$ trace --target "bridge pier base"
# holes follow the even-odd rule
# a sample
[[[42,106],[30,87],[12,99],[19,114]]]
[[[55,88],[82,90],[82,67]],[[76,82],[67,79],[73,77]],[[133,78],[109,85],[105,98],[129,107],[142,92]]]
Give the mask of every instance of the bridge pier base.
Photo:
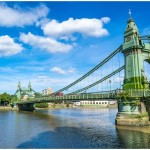
[[[137,99],[133,99],[135,100],[129,100],[125,102],[125,101],[120,100],[118,103],[118,113],[116,117],[116,125],[120,125],[135,126],[145,126],[149,125],[149,115],[146,109],[145,103]]]
[[[34,111],[35,110],[34,105],[34,103],[28,103],[26,104],[16,104],[18,105],[18,109],[24,111]]]

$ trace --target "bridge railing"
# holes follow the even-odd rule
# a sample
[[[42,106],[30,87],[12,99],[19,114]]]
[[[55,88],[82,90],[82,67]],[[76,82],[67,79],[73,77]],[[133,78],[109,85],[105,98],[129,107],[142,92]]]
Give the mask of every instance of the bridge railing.
[[[20,101],[19,103],[36,102],[42,102],[59,101],[76,100],[91,100],[96,99],[94,100],[107,99],[118,99],[122,97],[122,96],[130,98],[137,98],[146,97],[150,97],[150,89],[132,89],[130,90],[120,90],[108,91],[96,93],[82,93],[74,94],[59,96],[46,96],[48,97],[44,96],[39,98],[32,99],[28,101]]]
[[[73,94],[61,96],[52,96],[46,97],[36,98],[35,101],[40,101],[38,100],[42,101],[43,99],[43,101],[56,100],[56,101],[59,100],[79,100],[98,99],[107,98],[105,99],[110,98],[115,98],[115,96],[116,94],[112,92],[111,93],[107,92],[108,93],[94,93],[90,94],[92,93],[87,93]]]
[[[131,97],[150,97],[150,89],[137,89],[139,90],[135,89],[137,90],[134,89],[130,90],[131,95],[130,93]]]
[[[116,97],[126,96],[127,97],[136,98],[134,97],[138,98],[145,97],[150,97],[150,89],[132,89],[128,90],[122,90],[117,93]]]

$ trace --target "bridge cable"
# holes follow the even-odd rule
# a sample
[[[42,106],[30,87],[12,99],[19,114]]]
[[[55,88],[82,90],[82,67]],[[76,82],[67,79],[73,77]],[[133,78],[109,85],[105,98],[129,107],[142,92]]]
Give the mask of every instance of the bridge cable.
[[[53,94],[64,91],[65,90],[71,87],[81,81],[85,78],[89,76],[89,75],[95,71],[103,65],[108,61],[119,52],[122,50],[122,45],[113,52],[106,58],[96,66],[84,75],[72,83],[65,87],[53,93]]]
[[[81,92],[94,86],[106,80],[112,76],[123,70],[125,67],[126,66],[123,66],[121,67],[108,75],[101,79],[97,81],[90,85],[88,85],[88,86],[76,91],[72,92],[73,93],[69,93],[66,95],[70,94],[73,94]]]

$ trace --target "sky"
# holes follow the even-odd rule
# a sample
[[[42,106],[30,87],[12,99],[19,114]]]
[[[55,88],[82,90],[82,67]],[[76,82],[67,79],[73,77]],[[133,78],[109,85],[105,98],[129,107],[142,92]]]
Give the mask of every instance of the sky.
[[[22,87],[27,87],[30,80],[33,90],[40,92],[44,89],[50,87],[55,91],[72,82],[83,75],[95,66],[117,48],[123,43],[123,37],[129,16],[128,12],[129,8],[132,12],[132,16],[138,28],[141,35],[145,35],[150,34],[150,2],[89,2],[75,2],[71,1],[65,2],[46,2],[42,1],[34,2],[8,2],[0,2],[0,93],[6,92],[12,94],[14,94],[17,89],[18,82],[20,81]],[[107,67],[111,67],[111,65]]]

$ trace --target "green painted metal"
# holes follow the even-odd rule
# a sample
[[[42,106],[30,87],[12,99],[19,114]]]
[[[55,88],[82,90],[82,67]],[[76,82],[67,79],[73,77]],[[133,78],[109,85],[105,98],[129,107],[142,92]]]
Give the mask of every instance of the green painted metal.
[[[141,103],[143,99],[149,100],[150,95],[149,84],[149,83],[145,74],[144,67],[144,61],[146,61],[150,64],[150,45],[149,43],[145,43],[141,40],[149,40],[150,36],[147,36],[141,37],[138,31],[138,29],[134,21],[131,17],[131,11],[130,13],[130,17],[128,20],[126,29],[124,33],[124,40],[123,47],[121,52],[124,54],[125,62],[125,74],[123,87],[123,91],[120,96],[120,99],[118,99],[118,108],[117,121],[119,118],[121,122],[122,116],[119,114],[123,114],[130,115],[137,114],[142,116],[143,107]],[[128,115],[127,118],[124,119],[128,119]]]
[[[84,79],[90,75],[95,71],[98,69],[107,62],[118,53],[122,50],[122,45],[118,48],[105,59],[92,69],[84,75],[72,83],[65,87],[55,92],[54,93],[54,94],[60,92],[64,91],[68,89],[76,84]]]
[[[144,69],[144,61],[147,61],[149,64],[150,62],[150,45],[149,43],[145,43],[141,40],[144,39],[145,41],[145,39],[149,40],[150,38],[150,36],[145,36],[141,37],[138,31],[138,29],[133,19],[131,17],[128,21],[126,30],[124,36],[124,42],[122,52],[124,54],[125,58],[125,76],[123,88],[126,90],[127,89],[147,89],[149,88],[148,83],[147,77],[146,77]]]
[[[150,35],[147,35],[143,36],[139,36],[139,39],[144,40],[150,40]]]
[[[116,74],[121,71],[126,67],[124,66],[121,67],[110,74],[99,80],[90,85],[87,86],[83,88],[78,90],[71,93],[68,94],[72,94],[79,93],[88,89],[106,80]]]
[[[24,101],[16,102],[16,104],[20,104],[33,103],[40,103],[47,102],[64,101],[81,100],[86,100],[90,101],[95,100],[101,100],[103,101],[105,99],[120,99],[120,95],[124,93],[128,93],[128,97],[136,99],[134,98],[150,98],[150,91],[149,89],[143,90],[145,89],[132,89],[130,90],[118,90],[110,91],[103,93],[104,92],[96,93],[84,93],[68,95],[60,96],[49,96],[45,97],[45,96],[39,98],[31,99],[27,101]],[[150,99],[146,99],[149,100],[150,100]]]
[[[32,88],[31,83],[30,81],[27,89],[23,89],[22,90],[21,85],[20,81],[19,81],[17,90],[14,95],[17,95],[17,99],[20,100],[22,100],[22,98],[24,95],[28,95],[28,96],[33,98],[35,96],[33,96],[35,92]]]
[[[17,90],[15,94],[16,96],[17,94],[17,98],[20,99],[21,99],[21,86],[20,81],[19,81]]]

